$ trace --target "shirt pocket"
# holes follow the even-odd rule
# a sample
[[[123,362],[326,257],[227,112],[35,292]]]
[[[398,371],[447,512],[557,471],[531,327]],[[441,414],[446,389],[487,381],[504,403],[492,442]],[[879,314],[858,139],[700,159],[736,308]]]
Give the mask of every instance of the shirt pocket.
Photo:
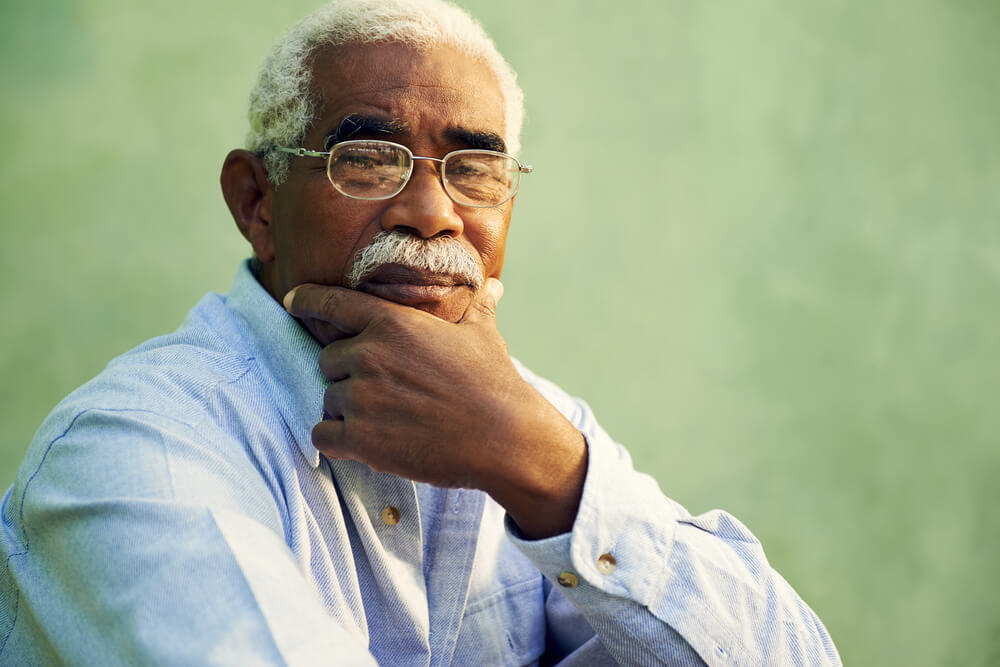
[[[542,578],[540,577],[516,583],[478,600],[474,600],[467,605],[457,640],[453,663],[457,665],[526,665],[536,662],[544,651],[546,627]]]

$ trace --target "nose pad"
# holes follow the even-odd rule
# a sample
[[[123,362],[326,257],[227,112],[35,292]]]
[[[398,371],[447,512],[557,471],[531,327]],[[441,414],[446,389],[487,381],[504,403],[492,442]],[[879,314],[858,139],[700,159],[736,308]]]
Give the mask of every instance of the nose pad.
[[[461,235],[464,227],[463,221],[457,210],[458,205],[450,198],[444,188],[440,173],[440,163],[429,160],[416,160],[411,177],[402,191],[390,200],[389,206],[382,213],[382,228],[386,230],[404,229],[424,238],[432,238],[443,234],[455,237]]]

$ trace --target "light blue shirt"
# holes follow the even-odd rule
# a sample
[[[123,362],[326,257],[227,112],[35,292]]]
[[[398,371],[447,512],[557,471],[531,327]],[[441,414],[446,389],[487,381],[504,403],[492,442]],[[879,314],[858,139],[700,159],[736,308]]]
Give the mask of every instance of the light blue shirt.
[[[244,263],[229,295],[206,295],[175,333],[152,340],[111,362],[105,371],[61,402],[37,432],[13,485],[4,496],[0,570],[0,664],[283,664],[522,665],[553,657],[571,665],[632,664],[838,664],[839,656],[821,622],[768,563],[759,543],[740,522],[720,510],[694,517],[662,494],[653,478],[633,471],[627,452],[602,430],[585,404],[519,366],[524,377],[580,430],[589,445],[589,468],[573,532],[546,540],[522,541],[500,506],[479,490],[430,488],[347,461],[329,461],[312,446],[310,430],[321,418],[325,380],[317,366],[320,345],[263,290]]]

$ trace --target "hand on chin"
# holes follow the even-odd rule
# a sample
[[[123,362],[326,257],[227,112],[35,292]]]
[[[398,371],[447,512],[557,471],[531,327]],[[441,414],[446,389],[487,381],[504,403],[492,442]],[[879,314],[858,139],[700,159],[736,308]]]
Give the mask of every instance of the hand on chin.
[[[464,315],[475,295],[473,288],[467,285],[424,285],[401,283],[376,283],[364,282],[357,289],[377,297],[426,312],[448,322],[458,322]]]
[[[464,285],[448,286],[394,285],[363,283],[355,290],[389,301],[423,311],[445,321],[455,323],[462,319],[477,294],[471,286]],[[303,316],[300,320],[304,327],[323,345],[355,335],[353,331],[345,331],[332,322]]]

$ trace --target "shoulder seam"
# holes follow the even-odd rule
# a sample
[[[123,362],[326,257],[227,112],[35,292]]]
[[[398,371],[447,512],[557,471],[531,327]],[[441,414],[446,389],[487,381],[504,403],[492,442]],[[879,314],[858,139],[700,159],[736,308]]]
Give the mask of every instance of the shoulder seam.
[[[29,532],[24,520],[24,506],[27,493],[35,478],[40,472],[52,448],[71,431],[79,419],[89,413],[125,413],[153,415],[180,425],[190,430],[195,430],[199,424],[204,423],[204,418],[191,422],[186,421],[151,410],[139,408],[115,408],[89,407],[78,411],[72,418],[64,430],[49,442],[38,464],[25,483],[18,500],[18,537],[21,542],[19,550],[8,555],[4,563],[7,576],[10,576],[10,561],[16,557],[27,555],[30,549]],[[0,642],[0,656],[3,653],[18,619],[20,598],[20,588],[13,585],[15,595],[14,608],[10,625]],[[245,377],[256,364],[256,357],[243,357],[247,363],[242,373],[235,377],[217,380],[208,392],[214,394],[221,386],[234,383]]]

